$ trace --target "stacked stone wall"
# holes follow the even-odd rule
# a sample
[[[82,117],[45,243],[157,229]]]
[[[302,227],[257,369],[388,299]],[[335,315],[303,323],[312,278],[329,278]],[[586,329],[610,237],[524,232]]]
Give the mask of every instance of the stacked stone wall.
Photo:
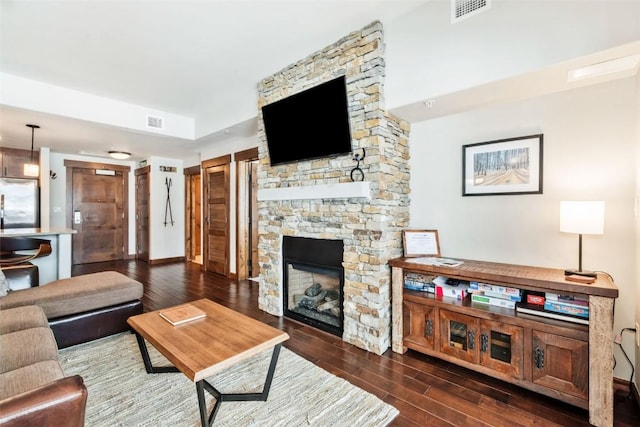
[[[259,202],[259,246],[260,280],[259,303],[261,310],[280,316],[283,312],[282,293],[282,235],[340,240],[344,241],[344,340],[361,348],[380,354],[390,346],[391,310],[390,271],[386,261],[402,255],[401,230],[407,227],[409,219],[409,169],[408,124],[385,111],[383,91],[385,73],[383,31],[381,22],[375,22],[261,81],[258,87],[260,107],[342,75],[346,76],[353,153],[366,154],[360,165],[370,186],[371,198],[333,198],[302,200],[272,200]],[[270,166],[263,122],[259,119],[259,163],[258,190],[288,187],[311,187],[318,185],[351,182],[350,172],[356,165],[352,154],[274,166]],[[299,143],[304,143],[304,135],[300,135]]]

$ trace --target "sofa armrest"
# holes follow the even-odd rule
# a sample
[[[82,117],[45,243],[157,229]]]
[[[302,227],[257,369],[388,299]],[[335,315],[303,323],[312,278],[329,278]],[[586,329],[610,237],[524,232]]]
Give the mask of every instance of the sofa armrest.
[[[87,392],[81,376],[77,375],[63,378],[51,383],[4,400],[0,402],[0,426],[27,426],[57,427],[63,425],[71,427],[80,427],[84,426]]]

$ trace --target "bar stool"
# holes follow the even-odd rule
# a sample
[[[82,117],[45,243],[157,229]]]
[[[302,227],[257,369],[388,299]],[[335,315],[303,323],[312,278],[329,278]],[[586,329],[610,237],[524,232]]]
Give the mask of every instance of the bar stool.
[[[36,258],[47,256],[52,253],[52,249],[50,240],[24,237],[10,237],[2,236],[0,239],[0,266],[12,289],[20,289],[39,285],[39,275],[38,266],[31,263],[30,261]]]

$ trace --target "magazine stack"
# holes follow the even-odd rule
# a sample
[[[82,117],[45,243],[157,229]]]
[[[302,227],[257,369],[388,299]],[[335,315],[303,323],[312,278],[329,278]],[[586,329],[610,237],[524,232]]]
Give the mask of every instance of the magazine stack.
[[[516,303],[521,302],[522,298],[522,292],[520,289],[498,285],[475,282],[470,282],[471,303],[476,303],[502,307],[512,309],[516,307]]]
[[[539,295],[535,295],[531,297],[527,296],[526,302],[520,303],[516,309],[520,313],[530,314],[560,320],[589,325],[589,304],[587,296],[583,297],[546,292],[543,297]]]

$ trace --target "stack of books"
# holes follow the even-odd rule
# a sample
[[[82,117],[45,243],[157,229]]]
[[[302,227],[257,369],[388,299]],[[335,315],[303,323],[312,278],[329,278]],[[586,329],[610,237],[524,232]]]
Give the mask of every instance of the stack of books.
[[[435,292],[437,296],[441,296],[454,298],[459,300],[463,300],[467,296],[469,289],[469,282],[455,279],[448,278],[443,276],[438,276],[432,281],[435,285]]]
[[[549,311],[574,316],[587,319],[589,318],[589,304],[588,297],[580,297],[547,292],[545,295],[545,301],[544,308]]]
[[[419,291],[431,293],[435,293],[435,285],[433,284],[433,280],[436,276],[419,273],[411,272],[407,272],[404,277],[404,288],[406,289]]]
[[[470,282],[471,301],[477,303],[514,309],[517,303],[521,302],[522,298],[522,292],[520,289],[498,285],[475,282]]]
[[[543,298],[536,296],[532,298],[527,297],[527,302],[519,303],[516,310],[521,313],[530,314],[560,320],[589,325],[589,306],[588,297],[582,297],[546,292]]]

